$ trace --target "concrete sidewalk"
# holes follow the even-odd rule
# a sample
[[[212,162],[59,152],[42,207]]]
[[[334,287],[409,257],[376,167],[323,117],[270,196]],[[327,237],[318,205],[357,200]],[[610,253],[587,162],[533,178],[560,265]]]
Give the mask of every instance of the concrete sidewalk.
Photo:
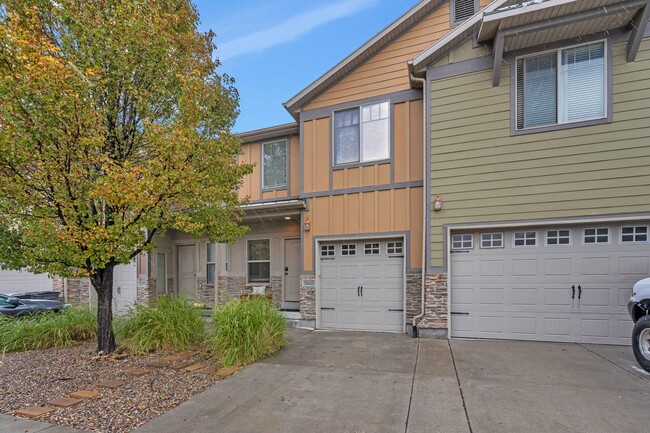
[[[0,433],[83,433],[82,431],[70,427],[58,426],[37,421],[24,419],[3,414],[0,414]]]

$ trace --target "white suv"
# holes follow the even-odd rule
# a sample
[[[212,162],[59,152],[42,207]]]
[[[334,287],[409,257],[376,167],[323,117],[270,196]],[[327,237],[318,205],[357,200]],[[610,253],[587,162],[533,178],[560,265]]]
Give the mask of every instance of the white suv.
[[[650,371],[650,277],[637,282],[633,288],[633,295],[628,303],[628,310],[631,317],[635,324],[632,335],[632,344],[635,357],[640,366],[644,368],[646,371]]]

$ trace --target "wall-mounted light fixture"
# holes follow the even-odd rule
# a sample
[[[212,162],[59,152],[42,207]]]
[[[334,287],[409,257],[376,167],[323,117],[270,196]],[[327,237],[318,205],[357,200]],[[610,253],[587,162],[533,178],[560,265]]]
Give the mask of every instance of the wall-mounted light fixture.
[[[434,200],[433,210],[436,211],[440,211],[442,208],[442,200],[439,194],[436,194],[436,196]]]
[[[309,218],[307,217],[304,222],[304,231],[310,231],[311,228],[311,224]]]

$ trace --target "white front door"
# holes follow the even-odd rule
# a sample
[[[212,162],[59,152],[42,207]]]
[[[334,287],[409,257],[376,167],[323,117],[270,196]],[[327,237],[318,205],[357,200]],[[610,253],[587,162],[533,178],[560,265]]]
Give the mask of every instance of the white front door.
[[[178,290],[178,295],[192,298],[196,298],[196,265],[195,261],[196,247],[195,245],[183,245],[178,247]]]
[[[284,273],[283,296],[283,308],[292,309],[298,309],[300,300],[300,291],[299,287],[300,269],[301,242],[300,239],[286,239],[284,245]]]

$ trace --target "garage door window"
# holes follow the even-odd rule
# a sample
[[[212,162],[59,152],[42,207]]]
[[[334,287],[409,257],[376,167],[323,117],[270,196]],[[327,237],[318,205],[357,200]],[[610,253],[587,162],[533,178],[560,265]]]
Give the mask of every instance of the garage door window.
[[[321,257],[324,258],[334,257],[335,255],[335,246],[333,245],[322,245],[321,248]]]
[[[503,248],[503,233],[500,232],[496,233],[481,233],[481,243],[480,247],[484,249],[495,248]]]
[[[584,244],[609,244],[609,228],[588,228],[584,230]]]
[[[566,229],[562,230],[550,230],[546,232],[546,246],[566,245],[570,245],[570,230]]]
[[[537,233],[533,231],[524,231],[520,232],[515,232],[514,237],[514,247],[532,246],[536,246],[536,241]]]
[[[452,244],[451,246],[452,250],[473,249],[473,234],[453,234],[452,237]]]
[[[261,239],[257,240],[248,240],[248,282],[253,283],[266,282],[267,284],[270,280],[270,243],[269,239]]]
[[[387,254],[392,255],[399,255],[403,254],[403,243],[401,242],[388,242],[387,245]]]
[[[356,244],[344,244],[343,246],[342,244],[341,255],[344,256],[356,256]]]
[[[366,243],[364,246],[364,255],[379,255],[380,253],[380,244],[378,243]]]
[[[631,226],[629,227],[622,227],[621,234],[621,242],[625,243],[644,242],[648,241],[648,226]]]

